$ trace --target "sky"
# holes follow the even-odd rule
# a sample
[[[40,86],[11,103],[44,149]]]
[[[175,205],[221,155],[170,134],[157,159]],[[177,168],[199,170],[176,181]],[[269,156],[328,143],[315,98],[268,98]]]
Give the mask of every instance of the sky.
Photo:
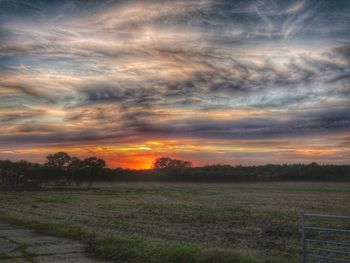
[[[43,162],[47,154],[62,151],[78,157],[96,156],[105,159],[109,167],[120,167],[138,169],[150,167],[154,158],[165,156],[193,161],[196,166],[212,164],[250,165],[272,163],[294,163],[349,164],[350,156],[350,0],[284,1],[280,0],[226,1],[213,0],[181,1],[109,1],[73,0],[51,1],[0,0],[0,159],[21,160]]]

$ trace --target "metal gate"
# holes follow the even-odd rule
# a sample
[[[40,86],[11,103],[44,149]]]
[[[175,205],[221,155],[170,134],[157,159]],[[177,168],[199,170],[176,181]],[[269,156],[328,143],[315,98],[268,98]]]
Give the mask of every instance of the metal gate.
[[[302,236],[302,263],[330,263],[337,262],[350,263],[350,216],[341,216],[327,215],[308,213],[303,213],[300,218],[300,228]]]

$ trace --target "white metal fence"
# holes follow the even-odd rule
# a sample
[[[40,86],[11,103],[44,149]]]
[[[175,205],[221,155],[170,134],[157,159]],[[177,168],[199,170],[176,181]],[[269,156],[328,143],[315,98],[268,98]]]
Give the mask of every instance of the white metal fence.
[[[307,213],[303,213],[300,218],[300,229],[302,237],[302,263],[333,263],[337,262],[350,263],[350,216],[339,216]]]

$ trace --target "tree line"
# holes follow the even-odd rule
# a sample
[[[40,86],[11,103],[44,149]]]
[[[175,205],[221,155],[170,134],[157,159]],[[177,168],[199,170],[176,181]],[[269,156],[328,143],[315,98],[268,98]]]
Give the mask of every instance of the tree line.
[[[48,155],[44,164],[33,163],[26,161],[19,161],[15,162],[7,160],[0,160],[0,187],[13,189],[25,185],[29,186],[40,185],[51,183],[57,185],[66,185],[86,183],[90,185],[94,182],[101,181],[180,181],[203,182],[237,182],[260,181],[278,181],[285,180],[294,181],[303,180],[326,181],[350,181],[350,165],[320,165],[316,163],[304,164],[271,164],[254,166],[209,165],[201,167],[194,167],[191,161],[179,160],[166,157],[158,158],[154,161],[151,169],[143,170],[137,170],[118,168],[115,169],[107,168],[104,160],[96,157],[90,157],[81,160],[64,152],[57,153]]]

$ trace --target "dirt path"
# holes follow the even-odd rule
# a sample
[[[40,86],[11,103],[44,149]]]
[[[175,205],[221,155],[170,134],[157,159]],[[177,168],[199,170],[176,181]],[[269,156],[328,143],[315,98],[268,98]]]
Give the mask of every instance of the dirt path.
[[[0,223],[0,263],[48,263],[46,262],[54,263],[94,263],[111,262],[104,260],[95,258],[86,251],[86,247],[84,244],[70,240],[47,235],[43,235],[31,230]]]

